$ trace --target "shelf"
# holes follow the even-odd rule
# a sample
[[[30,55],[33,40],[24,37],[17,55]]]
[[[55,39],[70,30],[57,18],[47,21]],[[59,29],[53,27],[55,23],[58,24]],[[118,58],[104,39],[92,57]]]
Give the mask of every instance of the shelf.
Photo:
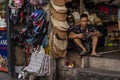
[[[6,30],[8,28],[4,27],[2,28],[0,28],[0,31]]]

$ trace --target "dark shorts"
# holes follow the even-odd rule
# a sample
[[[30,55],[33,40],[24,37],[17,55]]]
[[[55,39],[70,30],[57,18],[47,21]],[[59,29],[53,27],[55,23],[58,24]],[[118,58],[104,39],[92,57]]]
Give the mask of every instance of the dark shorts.
[[[79,53],[82,51],[80,47],[76,44],[75,44],[73,40],[68,41],[69,43],[67,49],[69,51],[77,51]],[[87,50],[89,53],[91,49],[91,45],[92,39],[90,37],[89,41],[87,41],[81,40],[81,41],[83,45]]]

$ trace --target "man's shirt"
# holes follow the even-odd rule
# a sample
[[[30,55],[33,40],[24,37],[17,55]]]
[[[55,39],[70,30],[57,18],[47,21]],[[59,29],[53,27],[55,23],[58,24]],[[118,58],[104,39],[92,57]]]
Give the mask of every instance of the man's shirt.
[[[87,26],[85,30],[84,31],[81,27],[81,25],[77,25],[79,26],[74,26],[69,28],[68,30],[68,34],[69,36],[70,32],[74,32],[74,33],[78,34],[82,33],[84,36],[84,38],[80,39],[83,44],[86,43],[91,42],[91,38],[89,37],[89,33],[92,32],[96,32],[97,30],[95,27],[91,26]],[[78,47],[74,42],[73,39],[68,39],[69,44],[68,42],[68,48],[73,48],[71,49],[75,48],[79,48]]]
[[[89,35],[90,32],[96,32],[98,30],[96,28],[91,26],[87,26],[85,30],[82,29],[80,25],[78,26],[74,26],[69,28],[68,32],[68,36],[70,32],[74,32],[74,33],[78,34],[82,33],[84,35],[85,39],[82,39],[80,40],[87,41],[88,38],[90,38]]]

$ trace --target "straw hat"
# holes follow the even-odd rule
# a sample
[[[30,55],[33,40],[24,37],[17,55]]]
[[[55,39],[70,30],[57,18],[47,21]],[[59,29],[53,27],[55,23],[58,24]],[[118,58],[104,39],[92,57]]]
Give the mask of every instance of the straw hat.
[[[50,50],[51,57],[52,56],[56,58],[63,57],[66,55],[66,52],[67,54],[66,50],[61,50],[57,49],[53,41],[53,38],[54,34],[52,30],[50,33],[49,43],[51,52]]]
[[[50,55],[56,58],[60,57],[56,54],[55,53],[53,49],[53,35],[54,35],[53,31],[50,32],[49,41],[50,51]]]
[[[59,13],[54,9],[52,7],[51,12],[52,14],[55,19],[59,21],[66,21],[66,19],[67,15],[64,13]]]
[[[80,25],[80,20],[75,20],[75,25]]]
[[[67,31],[69,27],[68,23],[66,22],[68,21],[59,21],[55,19],[51,16],[51,20],[54,27],[56,27],[58,30],[63,31]]]
[[[53,43],[53,49],[56,55],[58,55],[60,57],[65,57],[67,52],[67,50],[59,50]]]
[[[65,1],[63,0],[52,0],[53,4],[57,5],[58,6],[64,6],[65,5]]]
[[[70,2],[72,2],[72,0],[65,0],[65,3]]]
[[[75,25],[80,25],[80,14],[77,12],[73,12],[72,14],[75,20]]]
[[[80,19],[80,14],[77,12],[73,12],[72,14],[75,20],[76,19]]]
[[[63,40],[67,39],[67,32],[65,31],[60,31],[55,27],[53,25],[53,30],[57,38],[58,39]]]
[[[67,11],[67,9],[65,5],[61,6],[58,6],[54,4],[52,0],[50,2],[52,6],[57,12],[62,13],[66,13]],[[57,1],[58,0],[56,0],[56,1]]]
[[[67,39],[65,40],[61,40],[57,39],[56,35],[53,35],[53,41],[54,45],[58,48],[56,49],[62,50],[66,50],[67,46]]]

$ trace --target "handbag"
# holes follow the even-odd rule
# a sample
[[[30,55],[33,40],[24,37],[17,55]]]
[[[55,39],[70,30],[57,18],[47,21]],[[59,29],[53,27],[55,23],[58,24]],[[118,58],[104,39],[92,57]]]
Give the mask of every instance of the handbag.
[[[48,74],[49,72],[49,56],[46,55],[43,61],[42,66],[38,75],[39,76],[44,76]]]
[[[49,56],[45,54],[45,51],[43,47],[41,46],[40,50],[37,50],[32,53],[31,57],[30,62],[27,69],[26,70],[30,73],[34,73],[38,76],[44,76],[48,74],[49,72],[49,65],[50,57]]]
[[[33,52],[32,53],[30,60],[30,62],[28,66],[27,71],[31,73],[35,73],[39,74],[40,71],[42,66],[43,66],[43,62],[45,58],[45,52],[43,48],[42,49],[42,46],[40,50],[37,50]]]

